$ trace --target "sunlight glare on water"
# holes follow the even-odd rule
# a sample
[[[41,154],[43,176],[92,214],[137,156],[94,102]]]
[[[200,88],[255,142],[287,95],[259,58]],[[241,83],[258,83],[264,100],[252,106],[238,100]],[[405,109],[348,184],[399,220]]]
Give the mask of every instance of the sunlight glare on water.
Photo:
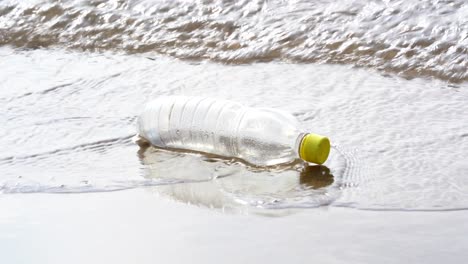
[[[460,83],[468,80],[468,3],[464,0],[365,1],[357,0],[284,1],[280,0],[204,0],[200,1],[172,0],[125,0],[113,1],[91,0],[66,0],[62,1],[32,0],[27,1],[9,0],[0,2],[0,44],[21,48],[65,47],[77,50],[98,51],[122,51],[126,53],[137,53],[154,52],[178,58],[197,60],[206,60],[237,64],[276,60],[303,63],[319,62],[324,63],[347,64],[377,69],[387,73],[395,73],[406,78],[428,76]]]

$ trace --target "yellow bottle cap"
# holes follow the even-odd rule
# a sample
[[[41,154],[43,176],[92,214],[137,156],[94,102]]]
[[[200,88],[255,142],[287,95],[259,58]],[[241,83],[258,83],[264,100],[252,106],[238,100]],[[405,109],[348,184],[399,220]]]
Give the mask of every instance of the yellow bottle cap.
[[[330,142],[328,138],[317,134],[310,133],[304,136],[301,143],[299,148],[300,158],[308,162],[319,164],[323,164],[327,160],[330,150]]]

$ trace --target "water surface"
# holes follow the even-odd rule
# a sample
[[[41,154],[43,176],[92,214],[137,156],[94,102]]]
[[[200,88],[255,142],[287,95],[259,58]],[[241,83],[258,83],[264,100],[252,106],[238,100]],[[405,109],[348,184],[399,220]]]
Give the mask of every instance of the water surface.
[[[226,210],[242,211],[337,206],[381,210],[454,210],[468,207],[468,58],[468,3],[463,0],[365,1],[331,0],[309,1],[251,0],[241,1],[219,0],[121,0],[111,1],[89,0],[9,0],[0,2],[0,143],[0,191],[4,193],[50,192],[54,193],[111,191],[152,186],[159,192],[182,202]],[[254,107],[272,107],[291,112],[300,120],[306,130],[330,136],[334,145],[329,161],[321,167],[299,164],[262,169],[250,167],[236,160],[141,147],[131,142],[135,132],[135,121],[145,102],[160,95],[199,95],[235,100]]]
[[[394,76],[383,76],[375,71],[339,65],[298,64],[275,62],[232,66],[209,62],[186,62],[149,53],[138,55],[128,55],[109,52],[95,53],[49,49],[21,50],[3,47],[0,51],[0,114],[3,127],[0,131],[0,166],[2,171],[0,190],[4,193],[31,192],[82,192],[109,191],[146,186],[161,186],[156,190],[178,200],[209,207],[239,210],[251,208],[264,209],[305,208],[325,205],[384,210],[442,210],[463,209],[468,206],[468,165],[464,157],[468,156],[468,92],[466,84],[453,85],[439,80],[418,79],[408,80]],[[192,153],[181,153],[140,147],[132,142],[136,118],[145,102],[159,95],[200,95],[235,100],[251,106],[278,108],[293,113],[308,130],[329,136],[336,146],[322,168],[297,166],[260,170],[235,161],[214,158]]]

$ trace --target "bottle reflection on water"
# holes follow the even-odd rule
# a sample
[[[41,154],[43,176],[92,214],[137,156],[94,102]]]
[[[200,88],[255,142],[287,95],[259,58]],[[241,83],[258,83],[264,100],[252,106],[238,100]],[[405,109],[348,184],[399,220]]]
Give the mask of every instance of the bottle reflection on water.
[[[142,145],[138,153],[145,170],[145,177],[152,180],[167,179],[176,179],[178,183],[158,186],[151,189],[158,193],[184,203],[234,212],[254,212],[258,209],[273,208],[278,204],[282,209],[302,207],[297,202],[303,202],[309,207],[315,207],[328,204],[335,198],[329,195],[335,189],[334,178],[329,168],[322,165],[308,165],[304,163],[298,163],[293,166],[278,169],[251,167],[241,162],[207,156],[201,153],[188,153],[184,151],[171,151]],[[279,211],[271,211],[267,214],[283,214]]]
[[[300,184],[315,189],[324,188],[333,184],[334,178],[330,171],[328,167],[322,165],[318,165],[310,166],[306,165],[300,173],[300,179],[299,177]]]

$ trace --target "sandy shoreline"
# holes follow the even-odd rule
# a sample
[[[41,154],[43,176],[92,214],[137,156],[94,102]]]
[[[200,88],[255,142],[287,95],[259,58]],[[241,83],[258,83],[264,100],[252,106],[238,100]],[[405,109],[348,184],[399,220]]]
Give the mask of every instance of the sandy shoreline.
[[[268,217],[250,214],[231,214],[176,202],[156,194],[151,188],[102,193],[64,194],[13,194],[0,196],[0,207],[3,211],[0,217],[0,252],[5,263],[110,263],[245,263],[304,263],[314,261],[322,263],[399,263],[403,260],[409,263],[462,263],[466,255],[468,227],[464,224],[468,221],[468,211],[434,212],[391,212],[365,211],[345,208],[329,207],[302,210],[283,217]]]
[[[0,3],[0,264],[147,263],[256,263],[372,264],[441,263],[466,263],[468,255],[468,0],[372,1],[252,1],[165,1],[157,0],[81,1],[6,0]],[[256,108],[272,108],[291,113],[301,124],[300,131],[328,136],[333,147],[329,157],[322,167],[297,163],[265,168],[250,166],[226,153],[216,156],[139,146],[132,141],[144,104],[155,98],[170,95],[198,96],[231,100]],[[218,115],[196,114],[197,118],[184,118],[186,112],[200,113],[200,103],[191,108],[184,105],[183,111],[175,111],[187,129],[177,129],[188,141],[207,134],[206,124],[216,119],[219,139],[228,138],[229,146],[241,140],[227,135],[241,133],[241,118],[232,120],[233,126],[225,126],[233,119],[222,114],[226,106],[217,108]],[[275,135],[260,143],[267,146]],[[158,130],[170,129],[158,123]]]

